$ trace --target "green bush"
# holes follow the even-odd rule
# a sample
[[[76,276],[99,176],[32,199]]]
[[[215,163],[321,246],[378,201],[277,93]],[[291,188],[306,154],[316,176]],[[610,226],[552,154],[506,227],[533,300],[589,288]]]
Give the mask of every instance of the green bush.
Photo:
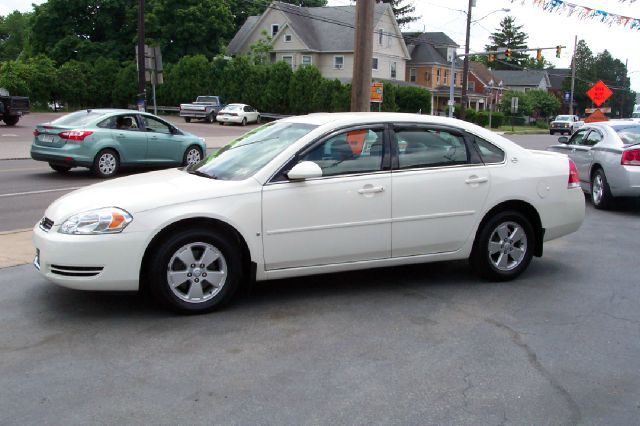
[[[498,128],[503,125],[505,117],[504,113],[498,112],[493,112],[492,115],[491,124],[491,128]]]
[[[396,102],[399,112],[417,113],[419,110],[424,114],[430,113],[431,108],[431,93],[427,90],[419,87],[409,86],[398,86],[396,90]]]
[[[547,129],[550,127],[545,119],[537,119],[535,123],[535,127],[541,129]]]
[[[476,115],[475,119],[475,123],[478,125],[482,127],[486,127],[488,124],[489,120],[489,116],[487,111],[479,111]]]
[[[465,112],[465,121],[473,123],[475,123],[475,120],[478,113],[473,109],[467,109]]]

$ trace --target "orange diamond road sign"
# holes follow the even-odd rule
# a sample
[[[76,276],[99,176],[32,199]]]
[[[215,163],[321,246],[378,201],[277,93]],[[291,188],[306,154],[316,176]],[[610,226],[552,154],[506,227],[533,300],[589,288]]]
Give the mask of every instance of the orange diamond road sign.
[[[586,93],[589,97],[598,107],[614,93],[600,80],[592,86]]]
[[[584,122],[586,123],[597,122],[608,121],[609,119],[610,118],[606,117],[602,111],[598,109],[596,109],[594,113],[585,118]]]

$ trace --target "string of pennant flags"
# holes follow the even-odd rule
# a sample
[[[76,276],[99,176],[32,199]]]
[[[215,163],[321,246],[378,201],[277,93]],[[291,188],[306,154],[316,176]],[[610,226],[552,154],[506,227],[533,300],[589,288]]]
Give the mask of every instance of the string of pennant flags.
[[[602,10],[587,7],[566,1],[560,0],[511,0],[511,4],[518,2],[524,5],[528,1],[530,1],[533,5],[541,8],[550,13],[564,14],[569,17],[574,16],[580,19],[593,19],[606,24],[610,26],[614,24],[636,30],[640,30],[640,18],[636,18],[612,13]],[[621,3],[625,3],[633,4],[637,0],[617,0]]]

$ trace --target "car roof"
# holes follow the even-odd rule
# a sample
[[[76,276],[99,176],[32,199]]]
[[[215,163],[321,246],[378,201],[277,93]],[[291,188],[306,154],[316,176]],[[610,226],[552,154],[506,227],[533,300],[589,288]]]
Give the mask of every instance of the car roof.
[[[632,126],[638,126],[640,125],[637,121],[626,119],[622,119],[620,120],[601,122],[587,123],[587,126],[602,127],[606,127],[614,129],[614,130],[620,128]]]

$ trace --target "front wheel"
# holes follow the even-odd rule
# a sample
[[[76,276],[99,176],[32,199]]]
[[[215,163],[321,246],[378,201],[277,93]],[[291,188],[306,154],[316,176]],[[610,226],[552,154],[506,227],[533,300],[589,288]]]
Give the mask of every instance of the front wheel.
[[[200,162],[202,159],[202,152],[200,148],[196,146],[190,146],[185,152],[183,158],[183,163],[182,161],[183,166],[189,166],[196,163]]]
[[[552,130],[549,131],[550,135],[554,135],[555,132]]]
[[[260,124],[261,122],[261,117],[262,116],[258,115],[256,120],[256,124]]]
[[[224,234],[204,228],[193,228],[175,232],[152,253],[147,271],[148,281],[152,295],[162,304],[171,309],[180,313],[195,314],[210,312],[229,301],[237,289],[242,277],[242,269],[238,246]]]
[[[591,182],[591,197],[594,207],[598,209],[606,209],[610,207],[613,202],[613,198],[604,171],[601,169],[597,169],[593,174]]]
[[[119,169],[120,165],[118,154],[114,150],[110,149],[104,149],[97,154],[94,160],[92,168],[93,173],[98,177],[103,178],[110,178],[116,175]]]
[[[186,123],[190,123],[191,122],[191,118],[189,117],[184,117],[184,119]]]
[[[71,167],[67,166],[58,165],[50,163],[49,162],[49,166],[55,171],[59,173],[68,173],[71,169]]]
[[[497,281],[505,281],[514,279],[526,270],[532,258],[535,245],[535,237],[532,225],[526,217],[517,211],[504,211],[496,214],[483,225],[478,234],[470,258],[471,265],[478,274],[490,280]]]

